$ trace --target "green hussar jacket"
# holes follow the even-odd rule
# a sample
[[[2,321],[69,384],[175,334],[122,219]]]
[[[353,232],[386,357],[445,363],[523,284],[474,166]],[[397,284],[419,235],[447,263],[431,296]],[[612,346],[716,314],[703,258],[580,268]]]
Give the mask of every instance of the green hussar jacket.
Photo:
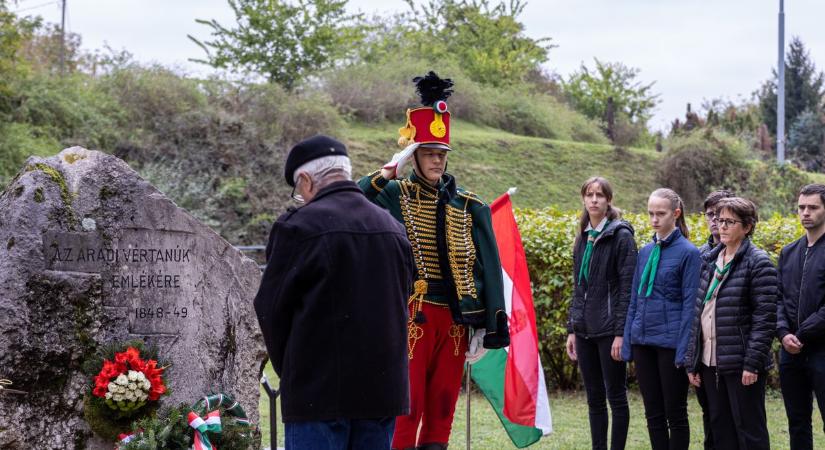
[[[476,195],[457,187],[453,176],[445,173],[437,187],[430,186],[414,174],[407,178],[386,181],[378,171],[364,177],[358,183],[368,199],[385,209],[405,227],[412,249],[417,273],[416,292],[423,292],[423,302],[450,307],[454,323],[486,328],[484,348],[501,348],[509,345],[509,334],[504,302],[501,266],[493,230],[490,208]]]

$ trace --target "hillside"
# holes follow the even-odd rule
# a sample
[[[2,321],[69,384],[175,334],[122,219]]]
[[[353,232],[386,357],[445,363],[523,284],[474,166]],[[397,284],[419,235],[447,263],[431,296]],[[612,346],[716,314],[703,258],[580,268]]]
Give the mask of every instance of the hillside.
[[[454,120],[451,131],[451,140],[454,151],[450,154],[448,171],[455,175],[460,185],[478,194],[488,202],[513,186],[520,188],[513,200],[517,207],[538,208],[552,206],[563,209],[575,209],[580,207],[579,189],[582,182],[590,176],[599,175],[607,177],[613,185],[616,205],[626,210],[643,211],[649,193],[657,187],[655,179],[656,163],[660,156],[652,149],[628,149],[618,150],[611,146],[519,136],[499,130]],[[367,126],[353,123],[343,130],[354,164],[354,176],[358,177],[377,169],[397,151],[397,126]]]

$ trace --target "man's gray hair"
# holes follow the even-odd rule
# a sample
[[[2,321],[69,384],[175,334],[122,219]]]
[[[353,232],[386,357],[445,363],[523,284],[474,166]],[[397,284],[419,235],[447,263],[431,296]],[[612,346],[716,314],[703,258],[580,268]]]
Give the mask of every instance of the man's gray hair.
[[[350,160],[347,156],[341,155],[333,155],[331,156],[326,156],[312,160],[298,167],[294,172],[293,181],[297,183],[300,173],[307,173],[314,183],[321,187],[327,184],[324,179],[331,178],[344,178],[351,181],[351,175],[352,169]]]

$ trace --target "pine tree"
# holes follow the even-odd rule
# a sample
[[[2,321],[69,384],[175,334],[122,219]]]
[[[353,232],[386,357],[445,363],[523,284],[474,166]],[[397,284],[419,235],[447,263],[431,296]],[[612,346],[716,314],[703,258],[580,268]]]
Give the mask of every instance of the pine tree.
[[[786,130],[801,113],[807,110],[814,111],[822,111],[825,77],[822,72],[818,72],[803,43],[798,37],[794,37],[791,42],[789,51],[786,57],[785,68],[785,116]],[[774,69],[772,79],[765,82],[757,94],[763,119],[772,134],[776,134],[777,123],[776,119],[777,109],[777,92],[778,77]]]

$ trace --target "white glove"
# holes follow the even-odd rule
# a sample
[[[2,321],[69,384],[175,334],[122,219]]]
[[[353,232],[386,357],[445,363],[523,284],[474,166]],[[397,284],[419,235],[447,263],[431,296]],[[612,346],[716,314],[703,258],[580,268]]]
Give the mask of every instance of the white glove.
[[[469,364],[473,364],[479,361],[485,355],[487,350],[483,346],[483,340],[486,333],[486,329],[482,328],[480,329],[475,329],[469,344],[469,348],[465,355],[466,359]]]
[[[392,159],[387,163],[383,167],[383,169],[395,169],[395,179],[402,171],[404,166],[410,159],[420,144],[418,143],[414,143],[409,145],[403,150],[393,155]]]

